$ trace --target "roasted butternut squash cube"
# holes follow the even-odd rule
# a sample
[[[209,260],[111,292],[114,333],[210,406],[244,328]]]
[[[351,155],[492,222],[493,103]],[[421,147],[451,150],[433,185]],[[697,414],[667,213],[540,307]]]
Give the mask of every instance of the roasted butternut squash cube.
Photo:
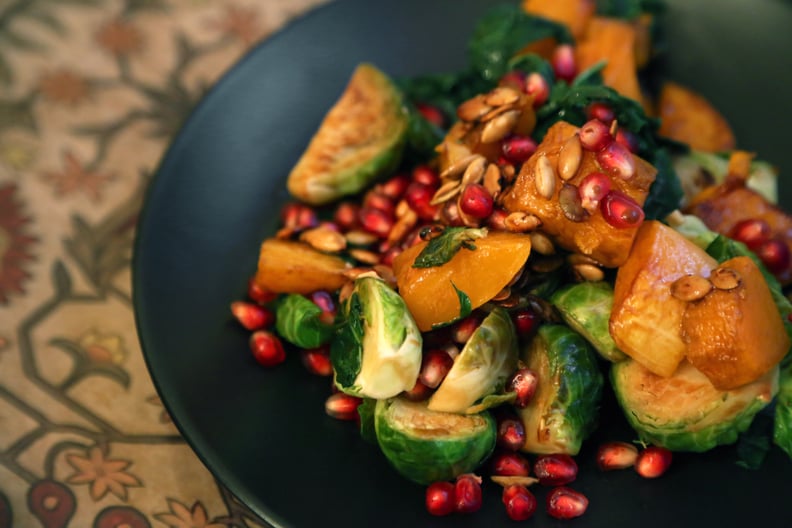
[[[670,81],[664,83],[660,92],[657,104],[657,112],[661,122],[658,134],[688,144],[694,149],[709,152],[714,152],[730,150],[735,147],[735,137],[729,124],[724,117],[707,99],[688,87]]]
[[[278,293],[294,293],[305,294],[320,290],[331,291],[337,290],[348,280],[344,274],[351,266],[338,256],[323,253],[302,242],[270,238],[261,243],[257,272],[254,280],[258,285],[267,290]]]
[[[711,270],[717,267],[717,262],[699,247],[671,228],[657,221],[646,221],[640,228],[627,260],[618,270],[614,288],[614,301],[609,323],[610,332],[618,347],[626,354],[657,375],[671,376],[686,354],[687,346],[681,335],[681,323],[687,304],[671,295],[671,283],[684,276],[690,274],[708,277]]]
[[[734,258],[722,263],[719,269],[735,273],[739,282],[737,287],[730,289],[714,289],[700,300],[688,304],[682,319],[682,336],[687,345],[687,359],[710,380],[718,390],[730,390],[755,381],[774,368],[789,350],[790,342],[780,315],[761,271],[751,259],[743,256]]]
[[[573,221],[565,216],[558,196],[564,183],[559,176],[555,176],[555,192],[549,199],[542,196],[537,188],[537,168],[539,157],[546,157],[552,167],[556,167],[563,144],[578,132],[578,128],[568,122],[558,122],[549,129],[534,155],[524,163],[513,185],[502,194],[499,201],[508,212],[522,211],[536,216],[542,221],[541,230],[552,237],[558,246],[590,256],[607,267],[617,267],[625,261],[632,245],[638,227],[616,228],[605,220],[600,211],[596,210],[582,221]],[[644,204],[657,170],[649,163],[637,156],[633,156],[636,164],[635,174],[629,181],[616,177],[611,178],[612,188],[628,196],[640,205]],[[577,186],[589,173],[602,171],[594,153],[584,150],[578,170],[566,183]]]
[[[528,13],[552,20],[566,26],[572,35],[576,40],[582,37],[585,32],[588,22],[594,14],[596,9],[596,2],[593,0],[524,0],[522,5],[524,10]]]

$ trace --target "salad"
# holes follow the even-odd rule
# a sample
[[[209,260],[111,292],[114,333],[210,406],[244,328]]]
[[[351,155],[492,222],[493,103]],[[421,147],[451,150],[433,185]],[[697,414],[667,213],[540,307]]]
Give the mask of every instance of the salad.
[[[750,442],[758,417],[772,417],[772,442],[792,456],[792,368],[789,356],[792,307],[783,291],[792,281],[792,219],[777,206],[773,166],[740,149],[725,119],[701,95],[666,79],[646,85],[657,50],[662,5],[653,2],[593,3],[586,1],[526,0],[521,7],[497,7],[479,22],[470,42],[469,67],[461,72],[397,80],[370,64],[360,64],[288,177],[288,189],[295,199],[282,210],[282,229],[262,242],[258,265],[245,298],[230,305],[235,318],[250,331],[251,352],[263,366],[278,366],[293,346],[310,372],[333,379],[326,403],[327,415],[356,423],[363,438],[377,445],[396,472],[426,489],[426,510],[434,516],[473,512],[481,507],[481,486],[503,486],[503,505],[512,520],[528,519],[538,510],[534,487],[546,487],[547,514],[564,520],[584,514],[589,500],[575,488],[576,455],[598,425],[603,394],[612,391],[633,434],[598,446],[598,465],[602,471],[633,469],[648,479],[663,475],[677,451],[704,452],[721,445],[745,442],[742,464],[758,468],[770,442]]]

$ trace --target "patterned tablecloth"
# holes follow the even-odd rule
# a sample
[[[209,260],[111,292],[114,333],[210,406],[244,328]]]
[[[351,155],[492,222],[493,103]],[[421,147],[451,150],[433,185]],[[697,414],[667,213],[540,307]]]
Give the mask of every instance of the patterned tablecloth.
[[[215,528],[263,525],[213,478],[175,429],[155,392],[140,352],[131,305],[130,263],[136,220],[146,186],[173,134],[209,86],[252,45],[321,0],[0,0],[0,527],[142,527]]]

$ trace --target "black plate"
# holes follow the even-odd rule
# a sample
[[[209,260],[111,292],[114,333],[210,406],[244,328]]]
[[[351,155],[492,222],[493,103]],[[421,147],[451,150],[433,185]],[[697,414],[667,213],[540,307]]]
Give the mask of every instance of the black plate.
[[[229,319],[229,302],[244,296],[246,281],[255,268],[259,241],[274,231],[279,208],[287,199],[284,178],[358,62],[371,61],[394,76],[459,69],[464,63],[465,45],[476,20],[493,2],[489,0],[392,1],[350,0],[327,5],[303,18],[253,51],[209,93],[172,145],[152,185],[140,223],[134,266],[135,308],[143,349],[156,385],[175,422],[205,463],[238,497],[275,525],[282,526],[489,526],[508,522],[494,485],[487,486],[482,513],[434,520],[423,509],[423,489],[398,477],[375,448],[361,441],[353,425],[324,416],[323,404],[329,384],[306,373],[295,356],[272,371],[256,366],[247,350],[247,334]],[[792,5],[775,0],[716,0],[689,2],[674,0],[669,15],[670,75],[708,95],[726,113],[743,147],[756,150],[787,173],[792,171],[787,137],[792,115],[788,101],[792,70],[788,31],[792,24]],[[792,463],[775,448],[761,471],[748,471],[735,466],[730,448],[699,456],[677,456],[671,471],[659,481],[643,480],[630,471],[603,474],[594,470],[591,446],[580,454],[581,475],[573,486],[589,496],[590,510],[575,526],[643,527],[740,525],[764,520],[767,525],[788,526],[792,505],[788,500]],[[566,525],[548,518],[541,507],[531,526]],[[589,445],[616,435],[623,425],[605,427]],[[784,185],[782,202],[790,204],[790,185]]]

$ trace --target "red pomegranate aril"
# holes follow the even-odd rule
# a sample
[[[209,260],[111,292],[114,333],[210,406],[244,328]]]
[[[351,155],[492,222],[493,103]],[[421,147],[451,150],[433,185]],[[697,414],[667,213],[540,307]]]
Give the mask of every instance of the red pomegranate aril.
[[[598,207],[601,200],[610,192],[612,184],[610,178],[605,174],[601,172],[592,172],[585,176],[578,186],[578,191],[581,201],[582,207],[590,213],[593,213]]]
[[[330,322],[331,324],[335,318],[336,310],[335,302],[331,294],[325,291],[319,290],[311,293],[310,297],[311,301],[325,313],[329,314]]]
[[[657,478],[664,474],[670,466],[672,461],[672,452],[668,449],[657,446],[648,446],[641,451],[638,455],[634,466],[637,473],[645,478]]]
[[[579,131],[579,137],[582,148],[589,151],[598,152],[613,143],[613,138],[610,133],[609,126],[603,122],[597,119],[591,119],[582,126]]]
[[[292,202],[285,205],[281,212],[281,219],[284,226],[293,229],[303,229],[316,226],[318,222],[318,218],[316,212],[306,205],[294,202]]]
[[[328,349],[324,346],[319,348],[309,349],[304,349],[300,351],[301,361],[307,370],[313,374],[320,376],[328,376],[332,375],[333,371]]]
[[[379,209],[371,208],[362,208],[359,213],[359,217],[361,226],[364,230],[381,238],[387,237],[394,225],[394,221],[392,216]]]
[[[530,475],[530,463],[526,457],[516,452],[508,451],[495,453],[491,460],[491,470],[493,475],[502,476],[518,476],[522,477]]]
[[[423,384],[432,389],[437,388],[446,376],[453,365],[453,360],[449,354],[444,350],[440,349],[430,349],[424,353],[418,379]]]
[[[499,86],[507,86],[520,89],[524,89],[525,85],[526,75],[522,72],[513,70],[506,73],[500,78],[499,82]]]
[[[351,202],[342,202],[336,209],[333,216],[333,220],[342,230],[347,231],[357,228],[360,224],[358,216],[359,216],[360,206]]]
[[[563,44],[556,47],[551,58],[551,62],[556,78],[571,82],[577,74],[577,67],[575,59],[574,50],[573,46],[567,44]]]
[[[396,206],[392,199],[383,193],[372,190],[365,194],[363,202],[363,208],[371,208],[380,210],[384,212],[389,216],[393,216]]]
[[[524,424],[517,416],[503,418],[498,421],[497,436],[497,445],[505,449],[516,451],[520,449],[525,444],[526,434]]]
[[[550,491],[546,497],[546,503],[547,513],[551,516],[557,519],[570,519],[578,517],[584,514],[588,506],[589,502],[586,496],[566,486],[559,486]]]
[[[629,180],[635,175],[636,167],[635,161],[631,152],[624,146],[617,142],[612,142],[601,150],[596,153],[596,159],[602,169],[611,174],[624,180]]]
[[[453,325],[451,336],[453,341],[461,345],[462,344],[466,343],[471,336],[480,325],[481,321],[476,315],[471,315],[459,321]]]
[[[619,128],[616,134],[615,141],[622,145],[626,148],[632,153],[637,153],[639,147],[638,138],[631,132],[622,128]]]
[[[538,327],[541,321],[540,317],[537,313],[529,309],[519,309],[511,312],[511,317],[517,332],[520,336],[525,337],[532,335],[533,333]]]
[[[528,160],[533,153],[537,150],[537,144],[530,136],[523,136],[515,135],[505,138],[501,145],[501,149],[503,156],[507,163],[520,164]]]
[[[626,442],[616,441],[601,444],[598,449],[596,462],[600,470],[605,471],[624,469],[634,465],[638,455],[638,450],[635,445]]]
[[[750,249],[755,251],[757,248],[770,239],[772,234],[770,225],[765,220],[758,218],[751,218],[738,221],[729,232],[729,236],[734,239],[745,244]]]
[[[256,361],[263,366],[268,367],[274,366],[283,362],[286,358],[285,350],[282,343],[278,337],[271,332],[263,330],[257,330],[250,335],[249,342],[250,348]]]
[[[464,474],[457,477],[455,485],[455,496],[456,506],[455,510],[460,513],[470,513],[480,510],[482,502],[481,478],[473,474]]]
[[[504,488],[502,496],[502,500],[505,506],[507,514],[510,519],[517,521],[527,520],[535,514],[538,506],[536,498],[524,485],[511,485]]]
[[[550,89],[548,82],[542,75],[536,72],[532,72],[526,77],[525,81],[524,92],[529,95],[533,95],[533,107],[536,108],[544,104],[549,97]]]
[[[399,174],[389,179],[380,185],[380,192],[395,202],[403,196],[407,189],[410,183],[410,179],[408,175],[404,174]]]
[[[426,165],[418,165],[412,171],[412,178],[414,182],[420,183],[429,187],[437,187],[440,181],[439,174],[432,168]]]
[[[609,126],[615,118],[615,114],[612,108],[604,102],[594,102],[589,105],[586,110],[587,117],[590,119],[595,119],[600,121]]]
[[[275,300],[278,296],[278,294],[262,287],[256,282],[255,277],[251,277],[248,282],[247,295],[249,299],[260,305],[266,304]]]
[[[534,370],[527,368],[520,368],[507,380],[506,391],[513,391],[517,394],[513,405],[518,408],[525,408],[531,401],[535,395],[538,384],[538,376]]]
[[[398,246],[394,246],[386,250],[380,259],[380,263],[387,266],[392,266],[394,260],[397,256],[403,252],[402,248]]]
[[[425,220],[432,220],[435,216],[438,210],[436,206],[431,205],[430,203],[435,191],[435,188],[416,181],[411,183],[408,187],[405,193],[405,199],[410,207],[416,212],[420,219]]]
[[[438,128],[445,128],[445,117],[441,110],[435,106],[425,103],[417,103],[416,106],[417,109],[425,119]]]
[[[790,251],[786,243],[779,239],[774,238],[762,243],[756,250],[756,254],[768,269],[771,273],[777,274],[788,269],[790,265]]]
[[[275,318],[273,312],[257,304],[244,301],[235,301],[231,303],[230,308],[233,315],[242,326],[248,330],[255,330],[263,328],[272,324]]]
[[[455,487],[454,483],[441,481],[432,483],[427,487],[425,501],[427,511],[432,515],[437,516],[444,516],[453,513],[456,509]]]
[[[419,380],[417,380],[414,386],[410,389],[402,392],[401,396],[411,401],[423,401],[429,398],[433,394],[434,390],[430,388],[425,385]]]
[[[359,416],[357,410],[358,406],[362,403],[362,399],[341,392],[337,392],[329,396],[325,403],[325,410],[327,415],[340,420],[347,420],[352,421],[357,420]]]
[[[570,455],[564,454],[550,454],[538,456],[534,463],[533,470],[534,474],[542,485],[551,486],[558,486],[570,483],[576,479],[578,471],[578,467],[575,461]]]
[[[505,221],[508,214],[502,209],[498,208],[494,208],[491,214],[487,219],[487,225],[490,229],[497,230],[501,231],[506,230],[506,226]]]
[[[600,209],[606,222],[612,226],[618,228],[630,228],[639,226],[643,222],[645,215],[641,206],[630,197],[612,189],[600,202]]]
[[[465,186],[460,197],[459,206],[464,213],[478,219],[483,219],[488,217],[492,213],[494,202],[492,196],[482,185],[472,183]]]

